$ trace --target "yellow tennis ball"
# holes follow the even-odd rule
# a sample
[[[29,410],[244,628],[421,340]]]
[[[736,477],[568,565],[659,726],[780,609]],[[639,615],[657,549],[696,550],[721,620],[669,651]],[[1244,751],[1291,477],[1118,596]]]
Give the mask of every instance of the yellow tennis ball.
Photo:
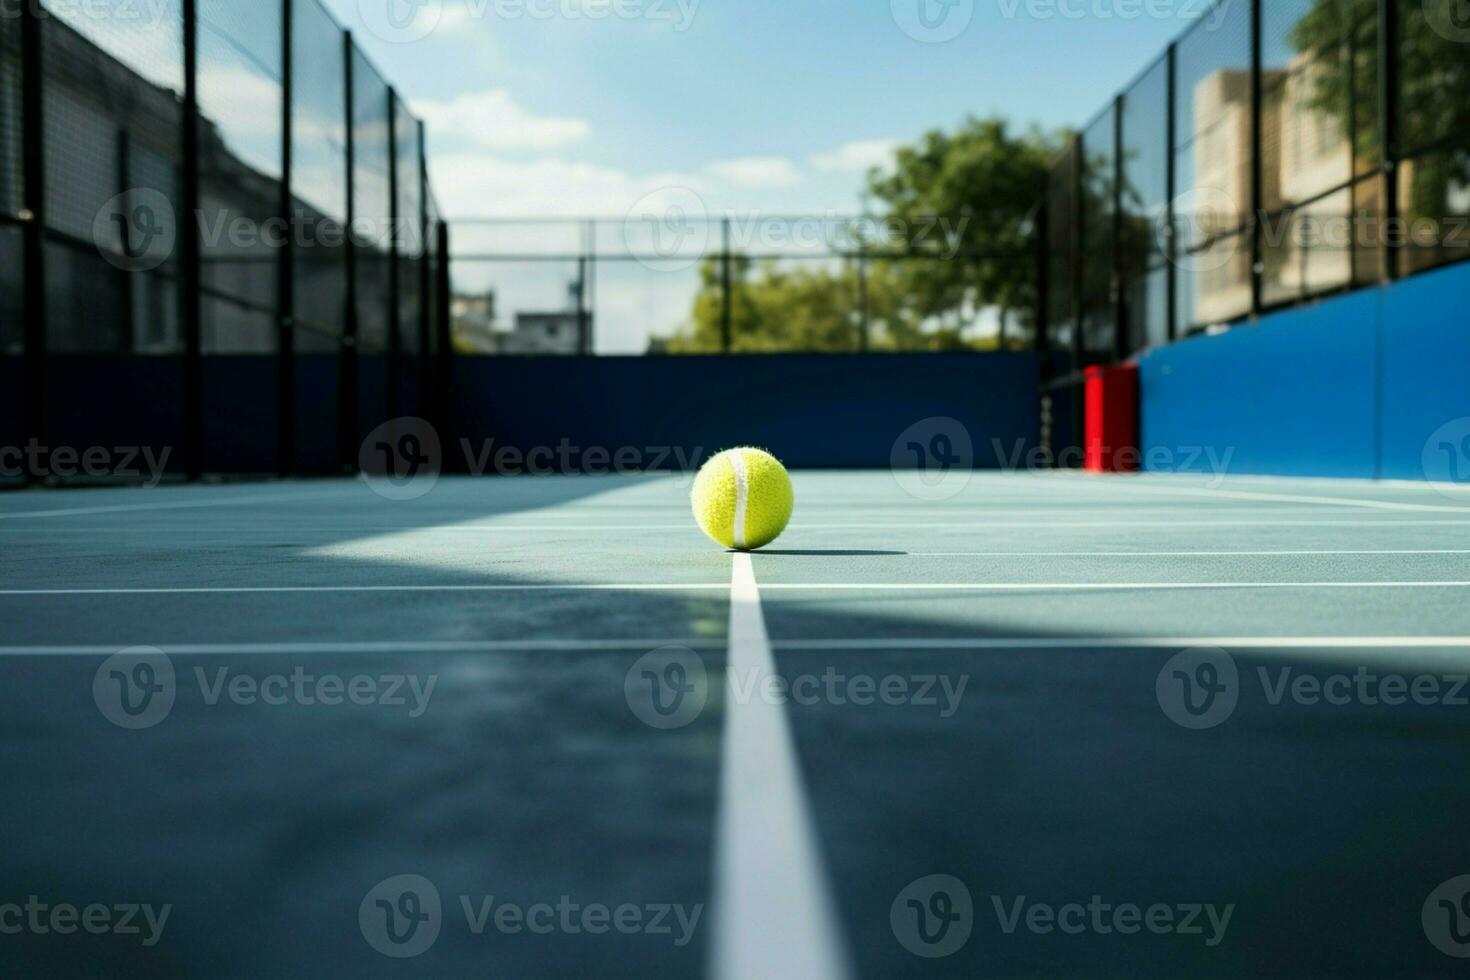
[[[759,449],[737,448],[720,453],[705,464],[694,482],[691,497],[694,515],[700,527],[711,539],[725,547],[745,551],[758,549],[774,541],[786,528],[794,509],[794,492],[788,472],[775,457]]]

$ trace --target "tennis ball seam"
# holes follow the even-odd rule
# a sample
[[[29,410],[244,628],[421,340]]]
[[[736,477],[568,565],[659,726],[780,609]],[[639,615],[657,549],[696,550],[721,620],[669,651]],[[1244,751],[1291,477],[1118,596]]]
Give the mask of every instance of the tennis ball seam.
[[[729,455],[734,473],[736,494],[732,531],[733,548],[744,550],[747,538],[747,531],[746,527],[749,501],[749,475],[743,449],[735,449]]]

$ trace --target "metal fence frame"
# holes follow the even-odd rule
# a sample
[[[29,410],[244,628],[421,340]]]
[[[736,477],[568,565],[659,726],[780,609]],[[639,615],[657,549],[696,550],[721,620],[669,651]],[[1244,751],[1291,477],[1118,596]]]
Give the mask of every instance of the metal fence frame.
[[[1077,370],[1111,360],[1122,361],[1136,353],[1127,343],[1126,283],[1116,248],[1109,271],[1114,317],[1114,343],[1109,357],[1088,354],[1082,327],[1085,271],[1089,255],[1083,245],[1083,215],[1087,206],[1082,186],[1087,144],[1079,130],[1044,178],[1039,206],[1038,293],[1042,307],[1037,318],[1047,336],[1041,347],[1069,354]],[[1245,231],[1250,249],[1250,310],[1225,323],[1249,322],[1267,314],[1334,295],[1393,282],[1404,274],[1401,257],[1403,243],[1390,234],[1382,234],[1380,274],[1373,282],[1359,279],[1351,266],[1347,281],[1338,287],[1283,301],[1267,302],[1264,295],[1265,258],[1263,240],[1265,213],[1263,167],[1263,0],[1250,0],[1250,135],[1251,211]],[[1405,148],[1396,132],[1402,107],[1398,71],[1400,17],[1405,4],[1420,0],[1377,0],[1377,115],[1381,155],[1374,168],[1351,172],[1346,183],[1322,192],[1312,199],[1285,204],[1278,209],[1282,215],[1337,193],[1377,180],[1383,197],[1382,222],[1387,229],[1403,217],[1398,198],[1398,171],[1402,162],[1470,142],[1470,132],[1452,135],[1437,146]],[[1167,150],[1167,335],[1171,343],[1200,328],[1180,324],[1177,300],[1180,286],[1176,202],[1179,192],[1176,160],[1178,52],[1180,42],[1221,6],[1220,1],[1175,40],[1161,57],[1167,60],[1168,111],[1161,135]],[[1071,199],[1071,250],[1077,255],[1070,292],[1072,332],[1071,344],[1057,345],[1052,332],[1063,326],[1047,291],[1056,272],[1051,243],[1045,231],[1048,212],[1053,172],[1069,158],[1076,161]],[[1111,145],[1114,194],[1120,193],[1124,182],[1121,123],[1123,102],[1136,83],[1159,64],[1156,59],[1103,110],[1116,112],[1120,124]],[[1123,218],[1115,198],[1113,212],[1115,242]],[[1076,372],[1053,383],[1058,387],[1081,380]]]
[[[782,251],[771,248],[743,248],[734,243],[733,226],[750,215],[706,217],[712,243],[689,258],[692,263],[713,262],[718,270],[720,349],[676,355],[686,357],[734,354],[734,305],[739,285],[735,270],[736,260],[842,261],[854,264],[856,301],[853,307],[853,345],[850,351],[793,349],[781,353],[869,353],[873,312],[870,292],[872,262],[939,262],[1004,255],[1028,256],[1028,250],[996,250],[960,248],[944,253],[915,247],[904,251],[885,250],[859,232],[850,248],[829,244],[822,252]],[[577,317],[580,325],[579,356],[594,356],[596,269],[601,264],[665,262],[669,256],[633,248],[622,250],[598,249],[598,228],[625,225],[627,217],[460,217],[447,222],[448,226],[479,227],[502,225],[564,225],[577,228],[581,244],[576,249],[539,252],[472,249],[445,255],[444,265],[493,265],[497,263],[561,263],[577,266]],[[853,230],[879,220],[871,214],[761,214],[761,220],[779,223],[815,221],[849,225]],[[1015,339],[1003,318],[996,338],[1000,350]],[[1039,320],[1033,320],[1034,337],[1025,346],[1032,349],[1045,341]],[[1040,315],[1046,310],[1042,304],[1030,312]],[[666,356],[652,351],[642,356]]]
[[[47,225],[44,120],[43,30],[53,14],[32,3],[19,4],[21,40],[21,86],[22,206],[18,215],[0,215],[0,224],[21,226],[23,239],[23,368],[25,375],[21,429],[25,441],[47,444],[46,241],[55,234]],[[391,183],[412,179],[419,184],[417,215],[401,215],[398,194],[391,199],[393,283],[404,273],[397,252],[399,229],[411,221],[416,225],[425,250],[411,274],[421,283],[419,377],[424,402],[436,415],[448,409],[444,393],[449,371],[447,292],[431,298],[430,288],[447,290],[447,280],[430,269],[430,241],[441,255],[447,254],[448,227],[434,214],[421,121],[414,120],[419,132],[417,166],[404,175],[396,152],[390,153]],[[197,221],[187,220],[180,229],[178,285],[182,331],[184,456],[186,477],[196,480],[203,475],[204,444],[201,243]],[[296,470],[293,442],[296,429],[294,398],[295,345],[294,288],[291,235],[275,255],[279,277],[275,314],[278,385],[278,475],[289,476]],[[183,20],[182,165],[179,181],[181,213],[193,216],[200,211],[199,0],[180,0]],[[356,468],[358,300],[355,275],[358,247],[352,234],[345,235],[346,287],[337,355],[340,363],[339,461],[345,469]],[[276,0],[282,11],[282,130],[280,216],[289,223],[293,208],[293,5],[317,0]],[[341,26],[345,92],[347,228],[354,225],[355,123],[353,109],[353,36]],[[401,311],[395,303],[390,310],[389,376],[395,383],[406,365],[401,342]],[[396,385],[390,387],[388,413],[391,418],[401,411]],[[399,100],[396,88],[387,88],[390,119]]]

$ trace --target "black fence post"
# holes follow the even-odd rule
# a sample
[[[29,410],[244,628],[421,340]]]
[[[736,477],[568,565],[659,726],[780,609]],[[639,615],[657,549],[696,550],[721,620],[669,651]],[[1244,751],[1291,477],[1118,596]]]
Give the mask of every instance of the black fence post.
[[[1126,270],[1123,228],[1124,122],[1125,96],[1121,94],[1115,98],[1114,113],[1112,196],[1113,224],[1112,233],[1113,267],[1111,271],[1111,295],[1113,302],[1114,360],[1121,363],[1131,353],[1127,334],[1128,312],[1126,306]]]
[[[346,277],[346,306],[340,350],[339,393],[339,464],[345,471],[356,467],[359,370],[358,353],[359,317],[358,313],[355,165],[356,146],[353,55],[354,51],[351,31],[343,33],[343,67],[345,82],[346,206],[346,234],[344,238]]]
[[[427,166],[426,129],[424,122],[419,119],[417,126],[419,156],[415,177],[419,187],[419,213],[416,217],[419,229],[420,255],[417,265],[419,291],[419,315],[418,372],[420,392],[427,413],[432,409],[432,376],[433,368],[431,339],[434,335],[431,323],[431,300],[430,289],[432,278],[429,266],[430,259],[429,184]]]
[[[290,476],[295,467],[294,435],[295,431],[295,290],[293,234],[293,103],[294,99],[293,44],[293,0],[280,0],[282,17],[282,173],[279,204],[285,232],[277,257],[278,303],[277,315],[278,327],[277,375],[278,385],[277,471],[280,477]]]
[[[731,248],[731,220],[727,217],[722,220],[721,281],[722,295],[721,318],[721,351],[725,354],[731,353],[733,348],[733,266]]]
[[[1264,88],[1263,69],[1263,19],[1262,0],[1250,0],[1251,29],[1251,129],[1250,170],[1251,174],[1250,213],[1245,231],[1250,237],[1251,259],[1251,311],[1253,316],[1259,316],[1263,310],[1264,278],[1265,269],[1263,241],[1264,225],[1264,210],[1263,109]]]
[[[1073,137],[1073,193],[1074,225],[1073,234],[1075,242],[1072,290],[1074,323],[1073,338],[1073,350],[1077,367],[1081,368],[1085,355],[1085,312],[1084,304],[1086,248],[1086,211],[1084,194],[1086,162],[1086,146],[1082,135],[1079,133]]]
[[[448,223],[440,221],[434,229],[437,240],[437,251],[440,259],[437,265],[434,286],[439,300],[435,307],[437,319],[434,325],[438,337],[437,354],[437,377],[436,396],[437,414],[435,424],[445,445],[451,444],[453,437],[452,412],[453,367],[454,361],[451,306],[452,294],[450,267],[450,240]]]
[[[1035,213],[1035,287],[1036,291],[1034,315],[1035,331],[1034,347],[1042,356],[1044,368],[1050,351],[1049,295],[1050,255],[1050,199],[1050,173],[1043,173],[1041,179],[1041,192],[1038,206]]]
[[[1173,342],[1179,337],[1178,310],[1178,276],[1179,238],[1175,202],[1178,194],[1176,150],[1177,142],[1177,58],[1178,45],[1176,41],[1170,44],[1167,55],[1166,82],[1166,202],[1165,225],[1163,230],[1166,265],[1166,289],[1167,303],[1166,320],[1168,341]]]
[[[389,179],[390,209],[388,339],[386,357],[387,380],[386,385],[387,415],[391,418],[397,418],[401,410],[400,377],[402,349],[401,326],[400,256],[401,218],[400,210],[397,123],[397,101],[396,90],[390,86],[387,94],[388,105]]]
[[[45,227],[44,108],[42,51],[42,14],[37,5],[28,3],[21,6],[21,107],[23,186],[22,234],[24,287],[24,367],[22,428],[25,442],[43,445],[47,440],[46,380]],[[26,482],[36,482],[41,475],[28,466],[26,470]]]
[[[197,218],[200,205],[200,154],[198,88],[198,29],[197,0],[182,0],[184,47],[184,92],[181,143],[182,158],[180,226],[179,233],[181,322],[185,349],[183,367],[183,410],[184,454],[187,478],[195,481],[202,476],[204,451],[201,268],[202,246]]]
[[[1399,97],[1397,0],[1378,0],[1379,34],[1378,62],[1379,66],[1379,113],[1383,206],[1381,217],[1382,227],[1383,272],[1386,279],[1392,281],[1400,276],[1399,242],[1396,233],[1399,212],[1398,159],[1398,105]]]

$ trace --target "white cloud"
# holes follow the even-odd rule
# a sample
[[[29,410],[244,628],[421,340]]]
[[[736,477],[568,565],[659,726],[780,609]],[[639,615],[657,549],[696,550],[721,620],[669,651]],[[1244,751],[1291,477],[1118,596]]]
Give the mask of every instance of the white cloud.
[[[708,164],[705,169],[715,176],[738,187],[788,187],[800,182],[802,178],[798,169],[790,160],[780,157],[746,157]]]
[[[450,216],[561,216],[566,217],[621,216],[642,199],[661,190],[684,188],[702,196],[708,192],[708,181],[692,174],[666,173],[636,176],[620,170],[588,163],[549,158],[513,160],[477,152],[435,153],[432,163],[432,180],[443,213]]]
[[[822,173],[856,173],[863,174],[875,167],[885,170],[892,168],[894,152],[900,144],[894,140],[867,140],[846,143],[832,151],[816,154],[810,158],[811,165]]]
[[[498,150],[549,150],[580,143],[589,137],[590,127],[586,120],[568,117],[536,116],[518,105],[505,89],[493,89],[462,94],[449,101],[420,100],[413,103],[412,108],[416,115],[425,121],[437,140],[446,142],[464,140],[481,147]]]

